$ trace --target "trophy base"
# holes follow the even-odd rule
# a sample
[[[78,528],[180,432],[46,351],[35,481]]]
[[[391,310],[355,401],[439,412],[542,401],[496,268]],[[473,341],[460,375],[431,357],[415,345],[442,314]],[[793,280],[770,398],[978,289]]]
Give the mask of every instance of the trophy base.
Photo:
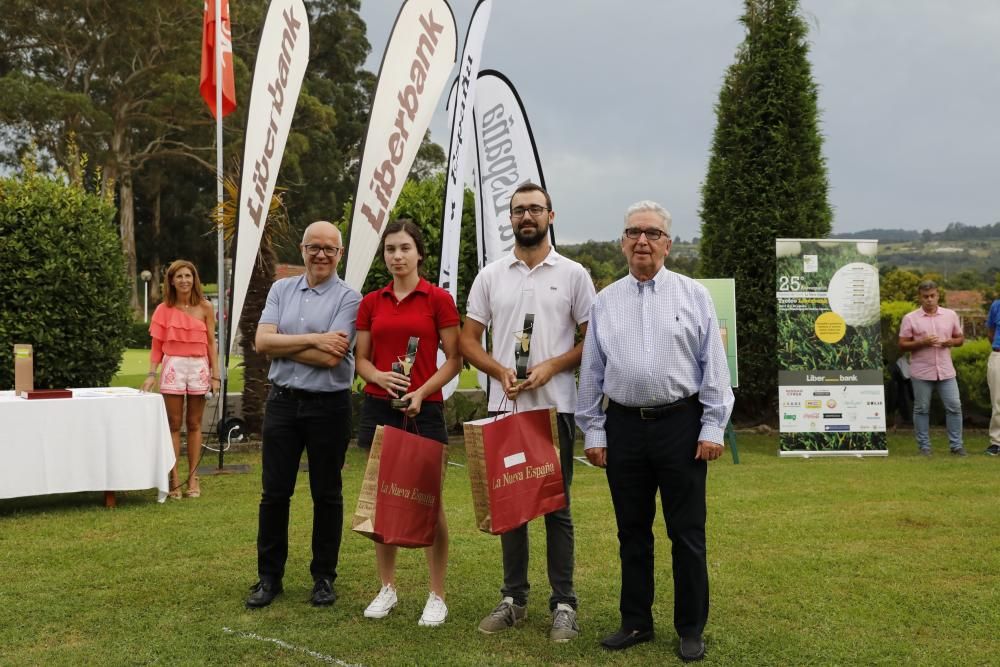
[[[400,410],[408,408],[410,404],[410,400],[408,399],[404,400],[400,399],[392,399],[390,403],[392,408]]]

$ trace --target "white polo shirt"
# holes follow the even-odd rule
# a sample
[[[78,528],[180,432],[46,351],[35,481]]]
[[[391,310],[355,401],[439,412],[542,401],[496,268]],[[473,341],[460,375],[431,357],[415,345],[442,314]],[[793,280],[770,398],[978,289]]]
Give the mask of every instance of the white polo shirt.
[[[595,291],[590,275],[582,265],[566,258],[551,249],[546,258],[532,269],[512,253],[489,264],[480,271],[471,287],[467,302],[466,316],[492,329],[492,356],[505,367],[514,368],[515,335],[523,328],[525,314],[534,313],[534,322],[530,345],[529,367],[550,358],[562,355],[574,347],[576,327],[588,321]],[[576,406],[575,368],[557,374],[544,386],[520,394],[516,403],[519,411],[554,406],[559,413],[574,413]],[[504,394],[500,382],[490,377],[489,411],[499,411]],[[504,412],[513,408],[506,402]]]

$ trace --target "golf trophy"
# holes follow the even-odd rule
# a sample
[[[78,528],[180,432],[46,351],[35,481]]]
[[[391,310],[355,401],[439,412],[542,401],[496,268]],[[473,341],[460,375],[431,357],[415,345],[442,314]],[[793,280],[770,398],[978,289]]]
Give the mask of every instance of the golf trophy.
[[[398,361],[392,364],[392,371],[402,374],[409,377],[416,357],[419,341],[418,337],[413,336],[409,338],[406,355],[398,357]],[[391,401],[391,407],[395,409],[404,409],[408,407],[410,403],[410,399],[393,398]]]
[[[530,342],[533,326],[534,318],[534,314],[528,312],[525,316],[522,330],[514,333],[515,338],[517,341],[514,352],[516,377],[519,381],[527,379],[527,373],[530,350]]]

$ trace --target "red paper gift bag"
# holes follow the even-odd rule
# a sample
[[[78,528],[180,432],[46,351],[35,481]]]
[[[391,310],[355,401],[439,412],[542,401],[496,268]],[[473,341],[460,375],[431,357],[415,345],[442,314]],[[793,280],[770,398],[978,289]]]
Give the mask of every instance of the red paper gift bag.
[[[357,506],[352,523],[353,530],[381,543],[407,547],[424,547],[433,544],[441,500],[442,479],[444,472],[444,445],[440,442],[389,426],[377,426]]]
[[[539,409],[468,422],[464,426],[468,465],[478,526],[481,531],[500,534],[518,527],[537,517],[566,507],[567,503],[564,491],[559,457],[556,413],[554,409]]]

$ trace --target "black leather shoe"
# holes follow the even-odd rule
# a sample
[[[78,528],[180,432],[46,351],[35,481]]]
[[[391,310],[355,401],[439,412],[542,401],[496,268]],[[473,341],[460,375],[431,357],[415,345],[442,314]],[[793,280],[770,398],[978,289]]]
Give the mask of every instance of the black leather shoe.
[[[283,590],[281,583],[262,580],[256,583],[251,589],[251,594],[246,601],[246,606],[249,610],[268,606]]]
[[[704,658],[705,654],[705,646],[702,636],[695,637],[682,637],[680,640],[680,649],[679,651],[681,659],[687,662],[700,660]]]
[[[311,595],[310,602],[313,606],[328,606],[333,604],[337,600],[337,595],[333,589],[331,580],[326,578],[318,578],[315,582]]]
[[[627,630],[622,628],[615,633],[606,637],[600,642],[603,647],[609,650],[622,650],[627,649],[637,644],[651,641],[654,636],[653,630]]]

